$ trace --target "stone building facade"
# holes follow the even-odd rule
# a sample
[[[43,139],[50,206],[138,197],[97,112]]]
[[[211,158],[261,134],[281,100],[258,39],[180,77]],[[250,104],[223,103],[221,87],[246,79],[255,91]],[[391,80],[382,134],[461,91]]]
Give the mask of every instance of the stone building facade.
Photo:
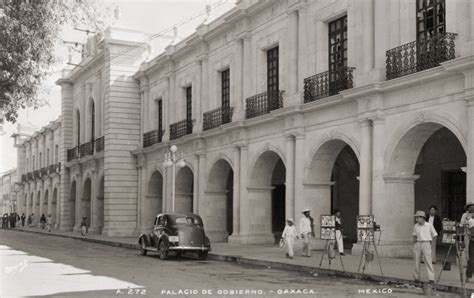
[[[186,163],[176,174],[176,211],[194,211],[202,216],[212,240],[245,243],[271,243],[282,229],[286,218],[299,219],[304,208],[310,208],[319,230],[319,215],[331,213],[334,208],[342,208],[348,240],[356,242],[355,218],[357,214],[373,214],[384,231],[378,250],[382,255],[403,256],[411,255],[411,232],[415,209],[427,210],[431,204],[437,205],[441,216],[459,219],[466,201],[473,201],[474,191],[474,6],[470,1],[297,1],[244,1],[215,21],[200,25],[195,33],[178,43],[169,46],[162,54],[143,64],[135,77],[140,82],[141,114],[139,147],[132,151],[137,160],[138,184],[136,218],[137,230],[150,229],[155,213],[171,210],[172,171],[162,165],[170,145],[177,145]],[[356,243],[353,252],[361,249]]]
[[[1,173],[0,178],[1,199],[2,211],[2,215],[6,213],[18,212],[18,204],[17,195],[18,187],[15,187],[15,183],[17,182],[17,173],[16,169],[12,169]]]
[[[61,168],[60,150],[61,146],[61,117],[56,120],[51,122],[46,126],[32,133],[27,130],[23,130],[19,128],[19,131],[13,135],[14,139],[14,144],[17,149],[17,164],[18,182],[20,186],[18,190],[17,211],[20,214],[25,213],[26,216],[34,214],[37,222],[42,214],[46,216],[51,215],[53,219],[54,226],[58,227],[59,221],[59,215],[60,199],[59,199]]]

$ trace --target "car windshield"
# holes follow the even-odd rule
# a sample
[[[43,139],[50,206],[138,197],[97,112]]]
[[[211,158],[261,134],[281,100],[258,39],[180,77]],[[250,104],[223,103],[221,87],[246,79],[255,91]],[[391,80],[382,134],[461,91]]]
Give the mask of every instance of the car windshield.
[[[201,223],[197,218],[184,216],[175,218],[175,223],[178,224],[185,224],[200,225]]]

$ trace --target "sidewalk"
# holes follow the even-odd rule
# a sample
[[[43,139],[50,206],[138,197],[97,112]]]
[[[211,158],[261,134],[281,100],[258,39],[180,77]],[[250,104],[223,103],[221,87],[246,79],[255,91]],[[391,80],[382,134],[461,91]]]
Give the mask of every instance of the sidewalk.
[[[346,254],[342,259],[345,271],[343,271],[339,258],[332,260],[330,270],[326,255],[320,269],[319,267],[322,251],[313,251],[312,258],[300,257],[301,247],[297,246],[294,259],[285,258],[285,250],[273,245],[232,245],[225,243],[213,243],[209,259],[221,261],[236,262],[242,264],[260,265],[277,269],[305,272],[312,274],[319,274],[353,278],[366,279],[385,283],[406,284],[413,283],[412,277],[413,265],[412,259],[392,258],[380,258],[383,273],[383,277],[376,258],[366,269],[365,274],[357,273],[360,261],[360,256]],[[54,230],[50,233],[38,228],[21,228],[13,230],[20,231],[45,234],[76,239],[108,245],[133,249],[139,249],[136,237],[110,237],[90,234],[86,237],[82,237],[79,233],[65,232]],[[458,267],[452,263],[450,271],[443,271],[441,280],[436,286],[437,290],[454,293],[462,293]],[[421,281],[427,281],[427,273],[423,263],[421,269]],[[468,294],[474,291],[474,282],[466,284]],[[441,271],[442,264],[435,264],[436,279]]]

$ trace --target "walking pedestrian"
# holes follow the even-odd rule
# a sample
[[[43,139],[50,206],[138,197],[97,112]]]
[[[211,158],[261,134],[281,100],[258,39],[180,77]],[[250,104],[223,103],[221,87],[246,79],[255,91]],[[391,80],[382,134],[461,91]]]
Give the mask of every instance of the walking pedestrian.
[[[6,229],[8,224],[7,222],[8,220],[8,216],[5,212],[2,217],[2,229]]]
[[[49,214],[46,220],[46,224],[47,226],[48,232],[51,232],[52,220],[51,214]]]
[[[10,212],[9,221],[9,225],[10,223],[9,227],[11,230],[11,228],[15,228],[16,215],[12,212],[11,214]]]
[[[343,229],[342,220],[341,215],[342,217],[342,211],[339,209],[335,209],[334,211],[335,219],[336,227],[335,225],[336,235],[335,233],[337,246],[338,247],[338,251],[340,255],[345,255],[344,250],[343,239],[343,235],[342,233]]]
[[[288,220],[287,218],[287,224],[284,229],[282,234],[282,238],[283,238],[286,244],[288,251],[286,255],[288,258],[293,259],[294,257],[294,243],[296,239],[298,239],[296,228],[295,228],[293,219],[289,218]]]
[[[33,214],[32,212],[31,217],[31,227],[33,227],[34,228],[36,224],[34,212]]]
[[[85,237],[87,233],[87,222],[86,217],[83,217],[81,223],[81,235]]]
[[[441,238],[442,226],[442,221],[439,215],[435,214],[437,213],[437,207],[434,205],[432,205],[429,210],[429,215],[427,215],[426,220],[428,222],[434,227],[438,235],[438,236],[433,237],[433,239],[431,242],[432,258],[433,264],[435,264],[437,260],[437,255],[436,251],[437,245],[437,238]]]
[[[474,271],[474,218],[470,218],[467,222],[470,231],[469,240],[470,242],[468,251],[469,259],[468,263],[467,264],[467,268],[465,273],[466,275],[466,282],[470,282],[471,279]]]
[[[45,229],[46,222],[46,218],[44,214],[43,213],[40,219],[40,225],[43,230]]]
[[[306,209],[302,212],[304,216],[301,219],[299,229],[300,227],[300,232],[303,242],[303,256],[307,257],[311,257],[311,247],[310,238],[313,232],[312,221],[311,222],[310,209]]]
[[[431,242],[433,237],[437,236],[436,230],[434,228],[429,222],[426,222],[426,215],[424,211],[417,211],[415,215],[416,224],[414,226],[413,236],[414,248],[414,276],[415,282],[419,282],[420,278],[420,272],[421,260],[424,256],[425,265],[427,270],[429,281],[430,283],[434,283],[435,276],[434,275],[434,270],[432,262],[431,249]]]
[[[21,224],[23,228],[25,225],[25,221],[26,217],[24,213],[23,212],[20,218],[21,220]]]
[[[465,208],[465,212],[462,216],[460,222],[460,226],[464,226],[468,225],[469,220],[473,218],[474,218],[474,204],[470,203],[468,204],[467,204]],[[465,237],[464,239],[465,251],[469,251],[470,244],[470,240],[469,237]],[[464,254],[465,258],[464,268],[465,267],[467,267],[467,263],[469,262],[469,255],[468,253]]]

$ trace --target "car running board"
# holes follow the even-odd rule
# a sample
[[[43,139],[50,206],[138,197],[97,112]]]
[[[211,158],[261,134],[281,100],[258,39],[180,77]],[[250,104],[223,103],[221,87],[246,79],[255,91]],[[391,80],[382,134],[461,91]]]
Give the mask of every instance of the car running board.
[[[158,251],[158,249],[153,247],[147,247],[144,249],[151,251]]]

